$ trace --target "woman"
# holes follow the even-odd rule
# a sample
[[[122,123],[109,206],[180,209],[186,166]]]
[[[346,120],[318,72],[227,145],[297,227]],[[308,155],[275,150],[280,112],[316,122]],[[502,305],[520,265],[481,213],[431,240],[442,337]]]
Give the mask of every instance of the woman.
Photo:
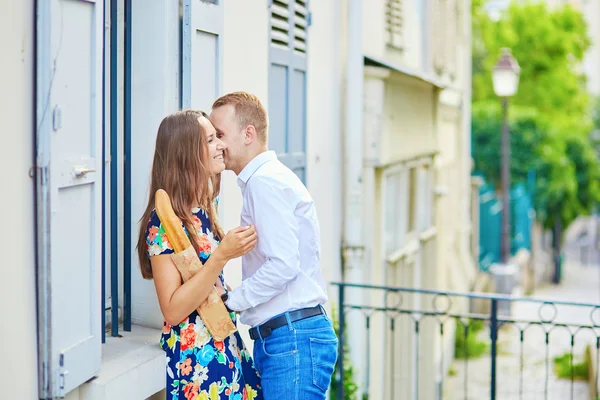
[[[221,342],[214,341],[195,309],[207,298],[212,287],[216,286],[221,293],[228,291],[221,272],[227,261],[245,254],[255,246],[257,238],[253,227],[239,227],[224,235],[216,219],[216,195],[219,191],[220,174],[225,168],[223,157],[225,145],[218,139],[214,128],[204,113],[196,111],[180,111],[164,118],[159,127],[153,163],[149,200],[143,217],[137,246],[142,275],[146,279],[154,279],[159,302],[165,321],[160,342],[167,355],[167,399],[207,400],[224,399],[262,399],[260,380],[250,355],[237,332]],[[175,212],[182,221],[185,229],[204,266],[194,277],[184,283],[170,255],[173,251],[154,208],[155,194],[160,187],[169,194]],[[234,323],[236,318],[232,312]]]

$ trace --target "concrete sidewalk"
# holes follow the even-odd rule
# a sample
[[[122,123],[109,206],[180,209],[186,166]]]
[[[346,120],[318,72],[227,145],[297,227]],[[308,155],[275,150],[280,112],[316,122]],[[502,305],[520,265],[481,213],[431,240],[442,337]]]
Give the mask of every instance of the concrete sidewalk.
[[[593,307],[555,306],[524,302],[513,302],[511,319],[523,322],[502,326],[498,335],[497,380],[497,399],[547,399],[565,400],[570,399],[587,400],[589,396],[587,381],[564,379],[559,379],[554,372],[554,357],[572,353],[575,364],[583,360],[586,346],[591,343],[595,343],[596,335],[592,330],[556,325],[571,324],[579,326],[600,325],[600,310]],[[582,302],[600,304],[600,266],[582,267],[574,262],[566,262],[564,266],[563,279],[560,285],[548,285],[537,290],[533,297],[546,300]],[[489,355],[475,360],[455,360],[453,364],[454,376],[449,379],[444,399],[490,399],[491,359]],[[481,340],[489,343],[489,330],[481,333]],[[534,323],[552,319],[552,323],[536,324]]]

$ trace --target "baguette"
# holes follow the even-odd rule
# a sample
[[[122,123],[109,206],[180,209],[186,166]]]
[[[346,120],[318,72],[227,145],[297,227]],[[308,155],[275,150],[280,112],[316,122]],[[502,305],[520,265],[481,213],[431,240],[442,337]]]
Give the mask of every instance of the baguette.
[[[168,239],[172,246],[174,251],[172,258],[180,273],[184,282],[185,282],[195,275],[203,266],[185,231],[184,231],[182,222],[175,214],[169,197],[166,191],[159,189],[155,195],[155,208]],[[206,300],[199,306],[197,310],[204,324],[215,341],[222,341],[237,330],[235,325],[232,320],[215,287],[213,286]]]

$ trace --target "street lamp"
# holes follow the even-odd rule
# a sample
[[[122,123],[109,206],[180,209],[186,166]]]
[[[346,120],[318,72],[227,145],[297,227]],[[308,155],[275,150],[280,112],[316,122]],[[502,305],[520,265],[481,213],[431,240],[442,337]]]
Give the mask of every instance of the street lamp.
[[[501,247],[501,263],[507,263],[511,255],[510,248],[511,247],[510,232],[510,140],[507,116],[508,104],[508,98],[516,94],[519,82],[520,68],[517,61],[511,54],[510,49],[504,48],[500,59],[494,68],[492,76],[494,91],[496,95],[502,99],[503,118],[502,141],[502,161],[501,170],[502,192],[502,224]]]

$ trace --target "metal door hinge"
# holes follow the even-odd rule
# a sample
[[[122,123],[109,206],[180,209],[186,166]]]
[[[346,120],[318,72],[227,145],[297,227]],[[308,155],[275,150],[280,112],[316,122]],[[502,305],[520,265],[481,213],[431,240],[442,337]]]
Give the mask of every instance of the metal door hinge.
[[[65,369],[64,364],[64,354],[61,354],[60,357],[59,367],[58,386],[58,394],[59,398],[64,398],[65,396],[66,378],[69,372]]]

